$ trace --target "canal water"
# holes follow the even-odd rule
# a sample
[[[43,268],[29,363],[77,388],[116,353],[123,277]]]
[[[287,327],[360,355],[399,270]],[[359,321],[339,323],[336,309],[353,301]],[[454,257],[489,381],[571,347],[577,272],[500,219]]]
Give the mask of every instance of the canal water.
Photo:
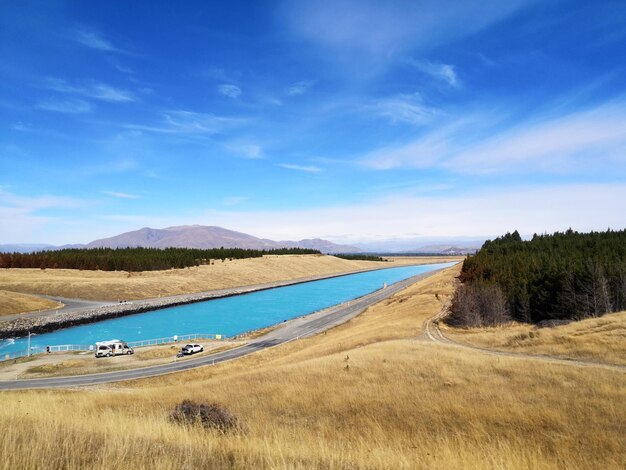
[[[89,345],[99,341],[114,339],[134,341],[197,333],[231,336],[276,324],[286,320],[311,313],[368,294],[381,288],[385,282],[389,285],[416,275],[451,266],[453,262],[447,263],[390,268],[315,281],[230,297],[216,299],[162,309],[63,329],[48,333],[31,336],[31,349],[54,345],[73,344]],[[0,355],[27,350],[27,338],[0,340]]]

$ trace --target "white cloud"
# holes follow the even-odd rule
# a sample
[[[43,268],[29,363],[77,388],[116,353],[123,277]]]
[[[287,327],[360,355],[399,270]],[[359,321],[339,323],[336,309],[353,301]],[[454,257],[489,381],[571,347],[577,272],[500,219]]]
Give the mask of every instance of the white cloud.
[[[316,166],[311,165],[305,166],[307,165],[301,165],[284,163],[282,164],[278,164],[278,166],[286,169],[304,172],[311,173],[319,173],[325,171],[321,168]]]
[[[108,85],[102,84],[94,84],[91,88],[85,89],[84,94],[93,98],[107,101],[120,102],[135,101],[135,97],[134,94],[126,90],[117,89]]]
[[[228,206],[233,206],[238,205],[250,199],[248,198],[250,197],[238,196],[231,196],[229,197],[225,197],[223,200],[223,205]]]
[[[23,196],[10,192],[4,190],[0,188],[0,204],[10,208],[17,209],[21,211],[32,212],[44,209],[69,209],[84,206],[84,201],[73,198],[63,197],[47,195],[35,197],[29,196]]]
[[[582,231],[626,228],[623,215],[626,211],[626,184],[586,184],[543,187],[520,187],[504,190],[494,196],[493,190],[455,195],[431,197],[394,197],[367,203],[320,208],[282,211],[227,212],[211,211],[193,223],[210,223],[273,239],[297,239],[342,234],[344,242],[392,239],[404,237],[438,237],[491,236],[499,235],[516,229],[525,234],[551,232],[571,228]]]
[[[75,37],[76,41],[77,41],[83,45],[91,48],[107,52],[113,52],[117,50],[110,42],[94,31],[81,29],[76,32]]]
[[[217,87],[218,92],[224,96],[235,99],[239,97],[242,93],[242,90],[238,86],[230,84],[222,84]]]
[[[42,214],[41,211],[52,210],[60,210],[77,209],[86,205],[87,201],[73,198],[49,195],[37,196],[24,196],[13,193],[0,188],[0,243],[50,243],[44,238],[50,235],[48,228],[53,226],[67,230],[65,225],[61,219]]]
[[[460,82],[457,76],[454,65],[429,62],[427,61],[411,61],[410,63],[422,72],[433,77],[438,80],[447,83],[450,87],[456,88],[460,86]]]
[[[78,99],[62,100],[51,99],[38,103],[36,107],[43,110],[50,111],[73,114],[86,113],[91,112],[93,108],[91,104],[83,100]]]
[[[128,102],[137,100],[135,96],[131,91],[115,88],[106,84],[96,82],[81,86],[70,85],[64,80],[56,78],[48,78],[46,81],[46,87],[52,90],[63,93],[74,94],[104,101],[115,102]]]
[[[286,94],[290,96],[298,96],[306,93],[313,84],[313,81],[300,81],[294,83],[286,89]]]
[[[222,133],[228,129],[241,124],[245,122],[245,119],[216,116],[215,114],[199,113],[183,110],[170,110],[163,114],[162,124],[153,126],[148,125],[130,124],[125,125],[126,128],[135,130],[167,134],[188,135],[212,135]]]
[[[282,12],[287,26],[297,35],[337,51],[358,51],[382,58],[409,50],[425,50],[471,34],[509,16],[535,0],[509,0],[505,2],[498,0],[467,0],[463,2],[452,0],[426,0],[420,1],[404,0],[391,2],[383,0],[306,0],[299,2],[284,2]]]
[[[416,125],[422,125],[431,121],[438,111],[423,104],[419,93],[412,95],[401,95],[389,98],[377,100],[365,108],[371,110],[380,116],[386,118],[392,123],[406,123]]]
[[[433,167],[440,163],[442,157],[450,153],[450,144],[447,137],[450,131],[445,128],[439,131],[430,133],[423,137],[403,145],[385,147],[368,153],[361,158],[360,162],[368,167],[379,170],[385,170],[400,167],[425,168]]]
[[[557,116],[532,118],[500,130],[494,130],[493,126],[500,120],[502,116],[489,116],[485,114],[468,115],[441,126],[408,143],[378,149],[363,156],[360,161],[367,166],[377,169],[387,169],[405,167],[419,168],[436,167],[463,173],[545,172],[552,173],[584,172],[612,164],[616,170],[626,171],[625,162],[619,163],[619,157],[626,149],[626,102],[615,102],[597,106],[593,109]]]
[[[44,238],[40,238],[44,232],[45,225],[55,222],[53,218],[34,215],[29,212],[20,209],[4,207],[0,203],[0,243],[48,243]]]
[[[111,191],[101,191],[102,193],[116,198],[127,199],[138,199],[141,197],[140,196],[133,194],[121,192]]]
[[[483,140],[475,145],[455,152],[446,163],[447,167],[466,172],[477,172],[522,171],[530,169],[550,171],[567,172],[574,169],[574,162],[579,169],[585,168],[585,164],[600,165],[609,159],[616,148],[626,149],[626,104],[600,106],[591,110],[522,125]]]
[[[626,228],[623,216],[626,211],[626,184],[574,184],[568,185],[511,188],[502,190],[495,196],[492,189],[461,194],[413,197],[395,196],[357,204],[269,211],[208,211],[191,219],[180,214],[161,214],[158,218],[139,216],[96,214],[91,218],[61,220],[43,217],[32,212],[37,208],[74,206],[83,202],[47,196],[32,198],[17,198],[21,205],[8,204],[4,193],[0,192],[0,220],[12,223],[0,223],[0,243],[21,242],[63,243],[85,241],[146,226],[160,227],[191,224],[217,225],[276,240],[320,237],[338,239],[345,243],[356,243],[364,241],[423,237],[440,237],[495,236],[517,229],[523,234],[552,232],[569,228],[582,231]],[[71,239],[68,239],[68,226],[72,226]],[[102,220],[120,222],[103,224]],[[39,238],[44,233],[45,239]]]
[[[100,175],[104,175],[122,173],[126,173],[131,171],[138,170],[139,166],[138,162],[134,159],[130,157],[125,158],[120,158],[102,162],[95,164],[77,168],[76,173],[82,177],[91,177]]]
[[[228,149],[237,154],[237,156],[248,159],[259,159],[263,158],[263,150],[261,146],[256,144],[231,144],[226,146]]]
[[[113,62],[113,67],[120,72],[126,74],[135,74],[135,71],[131,68],[116,62],[114,64]]]
[[[31,126],[20,121],[18,121],[11,127],[13,130],[20,131],[25,131],[29,130],[30,127]]]

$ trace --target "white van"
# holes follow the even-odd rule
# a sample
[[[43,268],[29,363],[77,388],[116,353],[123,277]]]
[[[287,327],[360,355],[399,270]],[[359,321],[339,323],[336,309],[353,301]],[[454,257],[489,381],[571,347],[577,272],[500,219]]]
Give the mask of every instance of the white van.
[[[96,343],[96,348],[95,357],[110,357],[116,355],[127,355],[134,354],[134,350],[128,346],[126,342],[119,340],[109,340],[111,341],[99,342]]]

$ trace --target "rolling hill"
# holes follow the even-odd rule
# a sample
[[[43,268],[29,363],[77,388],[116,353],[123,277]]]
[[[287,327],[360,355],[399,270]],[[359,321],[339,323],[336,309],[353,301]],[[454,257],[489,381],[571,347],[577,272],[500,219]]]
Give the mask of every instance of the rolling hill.
[[[260,238],[247,234],[215,226],[190,225],[157,229],[146,227],[133,231],[114,236],[93,241],[84,246],[88,248],[115,248],[138,247],[164,248],[169,247],[206,249],[225,247],[229,248],[268,249],[298,247],[315,249],[325,253],[351,253],[360,251],[357,247],[346,245],[339,245],[323,239],[306,239],[298,241],[276,241]]]

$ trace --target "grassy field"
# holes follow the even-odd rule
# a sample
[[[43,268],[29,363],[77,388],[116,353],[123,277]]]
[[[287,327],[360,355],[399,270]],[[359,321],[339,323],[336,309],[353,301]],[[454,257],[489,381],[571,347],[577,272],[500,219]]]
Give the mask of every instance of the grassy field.
[[[543,328],[539,329],[531,325],[523,324],[515,324],[491,328],[478,328],[462,329],[452,328],[441,325],[442,330],[448,337],[462,343],[499,350],[556,356],[573,359],[580,359],[622,365],[626,365],[626,312],[620,312],[580,321],[552,328]]]
[[[64,297],[97,300],[132,300],[198,292],[314,276],[349,272],[380,267],[391,267],[406,264],[421,264],[443,262],[461,258],[437,257],[402,258],[388,262],[352,261],[321,255],[273,255],[250,259],[218,261],[214,264],[190,268],[135,273],[52,269],[0,269],[0,288],[9,291],[28,294],[40,294]],[[7,314],[24,312],[31,305],[27,302],[20,304],[16,301],[11,306],[7,303],[5,309]]]
[[[312,338],[297,341],[232,362],[173,375],[87,390],[3,392],[0,418],[3,434],[0,444],[0,468],[284,468],[575,469],[624,469],[626,449],[626,375],[618,371],[547,363],[534,360],[489,356],[479,352],[426,342],[422,336],[422,322],[437,313],[452,291],[457,267],[420,282],[342,326]],[[172,407],[184,399],[217,402],[232,411],[244,425],[239,431],[222,434],[197,428],[182,428],[167,419]]]
[[[0,317],[8,315],[33,311],[54,309],[62,307],[61,303],[47,299],[32,296],[15,292],[0,290]]]

